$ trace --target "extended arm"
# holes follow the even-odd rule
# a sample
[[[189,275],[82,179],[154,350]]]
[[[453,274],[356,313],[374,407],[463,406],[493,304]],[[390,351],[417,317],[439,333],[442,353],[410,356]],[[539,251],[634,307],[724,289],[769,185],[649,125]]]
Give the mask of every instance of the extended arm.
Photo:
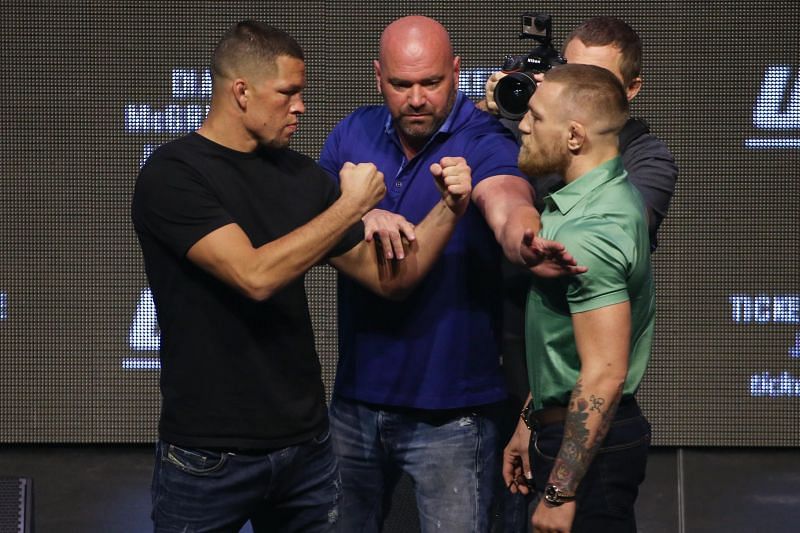
[[[200,239],[187,252],[188,259],[249,297],[258,300],[264,300],[301,275],[325,257],[328,252],[360,218],[368,210],[381,199],[385,191],[382,174],[371,164],[352,165],[348,163],[343,169],[342,195],[325,211],[304,225],[285,235],[258,248],[254,248],[248,237],[239,225],[232,223],[219,228]]]
[[[482,213],[510,262],[527,267],[537,276],[544,277],[579,274],[587,271],[585,267],[576,266],[575,260],[560,243],[536,237],[541,227],[539,214],[533,205],[534,196],[533,189],[527,181],[517,176],[507,175],[500,175],[484,179],[475,188],[472,195],[473,201]]]
[[[452,158],[446,157],[438,164],[431,165],[431,172],[443,197],[416,228],[416,239],[410,243],[405,258],[401,261],[390,261],[377,251],[376,246],[364,241],[346,253],[330,260],[331,264],[340,271],[358,281],[372,291],[382,296],[394,299],[401,299],[424,277],[439,257],[470,201],[471,185],[471,171],[463,158]]]
[[[526,228],[537,234],[541,227],[539,214],[534,205],[534,194],[533,189],[529,182],[519,176],[507,175],[500,175],[486,178],[473,189],[472,198],[475,204],[481,211],[487,223],[492,230],[505,255],[515,264],[523,264],[520,254],[520,244]]]
[[[609,429],[622,395],[623,386],[627,375],[631,325],[631,304],[627,301],[594,310],[573,314],[572,319],[576,344],[581,364],[579,376],[571,395],[565,422],[563,440],[548,482],[553,484],[566,493],[574,494]],[[533,519],[534,526],[550,531],[569,531],[575,511],[575,502],[569,502],[557,507],[551,507],[543,501],[537,506]]]

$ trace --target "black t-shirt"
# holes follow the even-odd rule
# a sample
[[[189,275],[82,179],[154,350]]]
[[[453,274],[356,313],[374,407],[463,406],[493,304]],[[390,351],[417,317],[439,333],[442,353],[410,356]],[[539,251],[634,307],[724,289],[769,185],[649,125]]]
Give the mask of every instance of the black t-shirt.
[[[163,400],[159,430],[161,438],[176,444],[200,447],[272,449],[303,442],[324,430],[327,422],[323,388],[302,275],[264,302],[253,301],[190,262],[185,255],[192,245],[209,233],[229,223],[239,224],[256,248],[274,240],[307,223],[329,207],[340,195],[336,185],[314,161],[292,150],[259,149],[250,153],[235,152],[194,133],[159,147],[140,172],[133,197],[132,217],[141,246],[161,330],[161,388]],[[339,256],[363,240],[363,225],[357,224],[328,255]]]

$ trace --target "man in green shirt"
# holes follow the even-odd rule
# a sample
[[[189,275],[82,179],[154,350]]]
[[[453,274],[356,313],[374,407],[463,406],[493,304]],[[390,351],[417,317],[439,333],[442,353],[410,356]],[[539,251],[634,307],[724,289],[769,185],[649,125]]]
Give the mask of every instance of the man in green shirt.
[[[518,166],[531,177],[556,172],[562,174],[566,186],[546,197],[540,236],[562,242],[580,264],[589,267],[585,274],[552,280],[534,279],[527,303],[526,340],[531,395],[528,407],[505,451],[503,473],[511,492],[528,493],[529,485],[543,495],[532,517],[534,531],[563,532],[636,531],[634,505],[639,485],[644,477],[650,429],[634,398],[650,356],[655,308],[647,220],[641,197],[628,181],[618,151],[618,134],[629,116],[625,90],[611,72],[597,66],[568,64],[549,71],[531,99],[528,112],[519,126],[523,137]],[[533,235],[529,231],[520,250],[524,258]]]

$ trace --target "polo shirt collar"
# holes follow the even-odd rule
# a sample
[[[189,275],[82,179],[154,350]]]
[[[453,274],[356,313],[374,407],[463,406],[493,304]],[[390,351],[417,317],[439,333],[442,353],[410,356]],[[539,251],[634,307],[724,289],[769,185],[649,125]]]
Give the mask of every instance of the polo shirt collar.
[[[567,213],[587,195],[597,188],[624,173],[624,169],[621,157],[618,156],[603,163],[552,193],[546,198],[546,202],[554,204],[557,209],[563,214]]]

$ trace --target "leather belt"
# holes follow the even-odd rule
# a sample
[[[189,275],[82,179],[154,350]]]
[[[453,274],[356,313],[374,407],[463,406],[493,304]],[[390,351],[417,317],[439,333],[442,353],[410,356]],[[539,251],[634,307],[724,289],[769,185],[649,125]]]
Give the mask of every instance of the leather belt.
[[[550,406],[534,411],[530,411],[530,403],[523,413],[523,418],[530,429],[539,429],[551,425],[564,422],[566,418],[568,410],[566,406]],[[616,413],[614,420],[620,420],[640,415],[641,414],[638,404],[633,396],[625,396],[622,399]]]
[[[565,421],[567,413],[567,406],[550,406],[530,413],[529,418],[531,426],[535,426],[540,428]]]

